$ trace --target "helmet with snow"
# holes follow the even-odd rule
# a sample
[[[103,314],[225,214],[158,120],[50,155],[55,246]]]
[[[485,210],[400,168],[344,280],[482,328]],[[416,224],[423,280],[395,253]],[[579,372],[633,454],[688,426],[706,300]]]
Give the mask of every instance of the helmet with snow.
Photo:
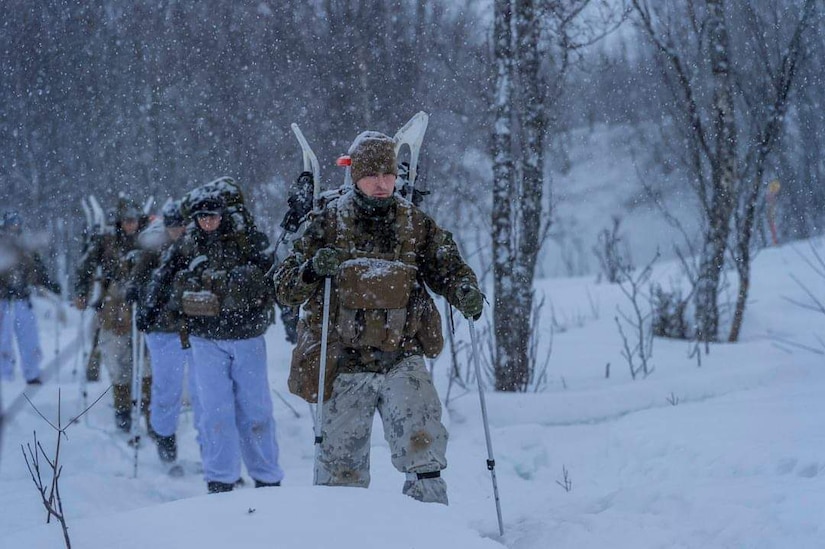
[[[212,215],[222,215],[225,207],[225,204],[221,197],[209,194],[206,194],[201,197],[196,198],[190,202],[189,211],[189,215],[194,218]]]
[[[238,183],[231,177],[223,176],[202,185],[186,193],[182,199],[182,211],[185,218],[195,218],[198,210],[203,216],[207,212],[220,214],[227,219],[232,231],[243,232],[255,226],[254,220],[244,203],[244,196]]]
[[[353,184],[357,183],[363,177],[385,174],[398,174],[395,150],[395,143],[392,138],[382,133],[373,131],[365,131],[358,135],[348,150],[351,161],[351,175]]]
[[[186,223],[186,219],[182,212],[181,204],[181,200],[171,200],[165,204],[162,211],[163,221],[165,227],[183,227]]]

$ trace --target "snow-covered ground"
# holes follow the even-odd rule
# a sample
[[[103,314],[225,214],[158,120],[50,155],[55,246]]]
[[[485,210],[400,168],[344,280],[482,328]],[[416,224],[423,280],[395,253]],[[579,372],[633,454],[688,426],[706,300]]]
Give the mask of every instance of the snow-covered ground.
[[[713,345],[699,367],[686,342],[656,340],[651,377],[631,381],[614,320],[617,306],[628,307],[617,287],[593,282],[593,278],[539,280],[536,292],[546,298],[541,324],[540,354],[546,352],[554,329],[545,391],[526,394],[486,393],[506,532],[499,538],[477,393],[453,387],[445,420],[451,435],[446,476],[452,505],[419,504],[399,494],[404,478],[392,468],[378,422],[373,435],[372,484],[370,490],[312,487],[312,423],[307,405],[286,391],[289,350],[278,325],[268,333],[271,387],[295,409],[295,413],[273,393],[285,478],[283,487],[255,490],[247,486],[229,494],[209,496],[197,471],[198,459],[190,414],[184,415],[179,433],[187,475],[171,479],[160,466],[152,445],[140,449],[138,477],[133,479],[133,450],[114,432],[109,395],[78,424],[71,427],[62,445],[61,491],[74,547],[85,549],[187,547],[206,549],[230,547],[459,548],[507,546],[514,549],[581,548],[825,547],[825,316],[790,302],[807,300],[792,275],[824,299],[825,280],[803,261],[811,252],[807,242],[764,251],[755,260],[752,294],[741,343]],[[54,448],[55,435],[27,404],[5,429],[0,465],[0,548],[63,548],[60,526],[48,523],[20,452],[35,430],[47,449]],[[68,359],[57,377],[34,394],[33,400],[47,418],[55,420],[60,389],[64,419],[80,410],[80,387],[73,374],[75,358]],[[54,355],[53,315],[45,302],[37,302],[47,363]],[[434,366],[442,396],[446,395],[449,354],[444,352]],[[60,343],[64,354],[77,332],[79,317],[71,315]],[[3,405],[7,407],[24,387],[20,380],[2,385]],[[668,285],[676,267],[662,263],[653,276]],[[106,387],[103,383],[88,385],[92,398]],[[463,322],[456,336],[464,343],[468,340]],[[821,238],[812,244],[825,256],[825,243]]]

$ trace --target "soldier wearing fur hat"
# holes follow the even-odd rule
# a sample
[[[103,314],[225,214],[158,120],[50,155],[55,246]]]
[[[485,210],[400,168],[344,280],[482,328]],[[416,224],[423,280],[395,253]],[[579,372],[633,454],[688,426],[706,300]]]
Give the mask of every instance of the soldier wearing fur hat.
[[[191,344],[195,388],[201,412],[199,421],[201,454],[208,491],[212,493],[231,491],[240,474],[242,460],[257,487],[278,486],[284,476],[278,461],[279,453],[267,369],[265,333],[273,318],[274,288],[266,275],[274,260],[267,237],[256,228],[252,216],[243,206],[241,190],[231,178],[221,178],[191,191],[184,197],[185,213],[193,219],[184,236],[164,252],[160,266],[153,274],[138,322],[140,328],[150,325],[164,309],[179,311],[186,323],[180,339]]]
[[[4,214],[0,228],[0,374],[7,380],[13,378],[15,358],[12,342],[16,339],[23,374],[27,384],[40,384],[40,366],[42,355],[39,339],[37,320],[32,310],[31,293],[32,287],[38,286],[60,295],[60,286],[50,278],[43,263],[30,240],[26,238],[22,231],[23,220],[21,215],[14,210]]]
[[[319,484],[368,487],[370,481],[369,458],[372,419],[376,409],[382,419],[394,466],[407,477],[402,492],[421,501],[448,504],[446,485],[440,474],[446,466],[447,432],[441,421],[441,405],[423,357],[437,357],[443,346],[441,320],[429,291],[442,295],[466,316],[476,318],[482,313],[483,299],[474,273],[462,259],[450,233],[439,228],[435,221],[395,192],[397,170],[394,141],[379,132],[363,132],[349,149],[353,187],[330,201],[311,220],[303,236],[294,243],[292,254],[282,263],[275,275],[277,300],[284,306],[304,305],[298,328],[298,343],[293,352],[289,383],[290,391],[313,403],[317,400],[321,340],[324,278],[332,278],[332,288],[322,440],[316,474]]]
[[[137,248],[137,234],[145,226],[146,218],[136,205],[126,198],[121,197],[112,213],[113,223],[111,229],[95,237],[82,257],[76,272],[74,293],[76,307],[80,310],[85,310],[89,304],[96,309],[100,329],[99,344],[102,360],[112,380],[116,426],[124,432],[129,432],[131,428],[131,406],[132,360],[131,308],[126,299],[126,291]],[[143,368],[141,410],[145,417],[148,431],[153,434],[148,416],[151,390],[151,371],[147,362]],[[95,284],[99,279],[101,295],[91,303]]]

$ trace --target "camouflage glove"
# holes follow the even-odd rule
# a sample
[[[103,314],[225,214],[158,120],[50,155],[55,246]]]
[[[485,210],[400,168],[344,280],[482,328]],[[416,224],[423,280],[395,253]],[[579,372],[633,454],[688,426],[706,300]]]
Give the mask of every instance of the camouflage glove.
[[[476,320],[480,318],[483,308],[483,302],[484,298],[482,293],[475,287],[468,283],[463,283],[456,291],[456,296],[458,303],[457,308],[466,318]]]
[[[330,277],[335,275],[340,264],[337,252],[333,249],[329,248],[320,248],[315,254],[312,259],[311,262],[312,269],[317,276],[324,277]]]

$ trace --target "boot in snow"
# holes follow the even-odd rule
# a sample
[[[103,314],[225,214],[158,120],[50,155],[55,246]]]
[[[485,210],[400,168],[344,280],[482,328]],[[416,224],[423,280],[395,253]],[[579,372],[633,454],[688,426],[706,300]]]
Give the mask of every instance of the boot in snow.
[[[229,483],[225,483],[217,481],[208,481],[207,485],[208,489],[208,493],[212,494],[217,493],[229,492],[233,490],[235,484]]]
[[[281,485],[280,481],[272,483],[271,483],[255,480],[255,488],[270,487],[277,487]]]
[[[131,387],[128,385],[113,385],[113,391],[115,415],[115,424],[121,431],[130,432],[132,420],[131,417]]]
[[[130,433],[132,421],[131,414],[128,410],[126,411],[115,411],[115,423],[117,428],[126,433]]]
[[[176,434],[173,434],[169,436],[163,436],[157,435],[156,437],[157,449],[159,457],[162,462],[169,463],[174,462],[177,458]]]

